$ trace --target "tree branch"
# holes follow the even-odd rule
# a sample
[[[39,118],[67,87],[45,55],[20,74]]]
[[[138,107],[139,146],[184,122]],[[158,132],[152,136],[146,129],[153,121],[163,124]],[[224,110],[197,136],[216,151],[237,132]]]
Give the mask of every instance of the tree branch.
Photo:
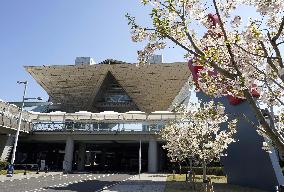
[[[247,63],[252,66],[255,70],[263,75],[264,75],[265,80],[266,79],[270,79],[269,80],[273,81],[273,83],[274,83],[280,88],[284,90],[284,86],[283,86],[274,79],[269,77],[270,78],[268,78],[266,73],[262,71],[258,68],[252,64],[251,63]]]
[[[228,40],[227,34],[225,29],[224,26],[223,22],[221,18],[221,16],[219,12],[219,10],[217,6],[216,0],[213,0],[214,7],[219,20],[220,20],[220,27],[224,36],[225,42],[228,52],[230,56],[230,60],[233,66],[237,72],[237,73],[241,78],[241,73],[238,68],[235,61],[234,56],[231,45],[230,44]]]
[[[261,45],[263,52],[264,50],[265,57],[267,57],[267,62],[269,65],[274,71],[274,72],[278,73],[278,69],[277,68],[273,63],[272,59],[269,57],[268,52],[263,42],[261,41],[260,40],[260,45]]]
[[[280,26],[277,33],[272,39],[272,41],[276,42],[277,40],[280,36],[284,26],[284,17],[282,17],[282,22],[281,20]]]
[[[279,66],[282,68],[284,68],[283,62],[282,59],[281,53],[278,47],[276,42],[277,38],[274,38],[278,36],[276,36],[272,38],[271,37],[269,32],[268,31],[267,35],[270,42],[275,52],[277,57],[278,57]],[[283,29],[283,26],[282,27]]]
[[[204,54],[197,46],[193,40],[192,36],[190,35],[188,31],[188,27],[186,25],[185,16],[184,18],[185,13],[184,8],[184,4],[183,7],[183,13],[182,13],[175,8],[170,1],[169,4],[174,11],[180,18],[182,22],[184,27],[184,31],[188,39],[197,53],[201,55],[205,55]],[[168,8],[167,7],[165,4],[161,3],[161,4],[164,8]]]
[[[284,142],[281,138],[283,137],[279,137],[278,134],[273,131],[270,126],[266,121],[260,109],[256,104],[254,99],[250,93],[248,89],[247,89],[245,90],[244,91],[244,95],[247,99],[248,103],[249,103],[256,115],[260,123],[263,127],[266,133],[266,134],[271,140],[278,149],[281,149],[281,151],[284,151]]]
[[[265,78],[264,82],[269,90],[270,92],[276,100],[280,103],[282,103],[280,104],[284,106],[284,102],[283,102],[278,98],[279,97],[275,95],[274,92],[268,84],[266,78]]]
[[[254,53],[251,52],[242,47],[236,43],[233,44],[245,52],[251,55],[259,57],[266,58],[277,59],[277,57],[270,57],[265,55],[261,55]]]
[[[284,43],[284,41],[280,41],[282,42],[277,43],[277,47],[278,46]]]

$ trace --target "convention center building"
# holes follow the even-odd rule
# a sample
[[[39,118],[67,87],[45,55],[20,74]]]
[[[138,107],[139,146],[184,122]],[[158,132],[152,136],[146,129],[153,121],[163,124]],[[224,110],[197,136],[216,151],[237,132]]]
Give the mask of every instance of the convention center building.
[[[25,102],[25,106],[33,110],[25,110],[22,114],[22,119],[19,139],[16,154],[15,165],[32,165],[37,164],[53,170],[106,171],[137,171],[140,158],[142,171],[157,172],[169,169],[169,161],[166,155],[166,151],[162,148],[163,142],[158,134],[160,129],[169,121],[180,117],[173,109],[175,105],[185,102],[190,93],[187,81],[190,75],[187,63],[163,63],[160,56],[156,56],[150,64],[140,65],[132,64],[110,59],[97,64],[89,57],[77,57],[74,65],[59,65],[25,66],[25,69],[49,95],[49,102]],[[19,119],[20,103],[0,101],[0,160],[7,161],[11,160],[11,152]]]

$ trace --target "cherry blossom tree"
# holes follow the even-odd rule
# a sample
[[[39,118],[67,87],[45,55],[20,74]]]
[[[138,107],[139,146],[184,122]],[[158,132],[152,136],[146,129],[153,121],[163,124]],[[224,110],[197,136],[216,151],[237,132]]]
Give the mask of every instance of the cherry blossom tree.
[[[141,4],[152,7],[150,16],[152,20],[152,26],[141,26],[137,24],[135,18],[127,14],[128,21],[131,28],[131,37],[134,42],[139,42],[146,41],[147,43],[143,50],[138,51],[138,56],[139,64],[145,64],[150,56],[157,50],[166,48],[169,44],[173,43],[177,46],[183,48],[185,52],[185,58],[191,61],[191,65],[197,68],[197,73],[198,77],[195,83],[197,88],[209,95],[216,97],[229,96],[247,101],[254,111],[260,123],[258,133],[270,140],[271,144],[284,151],[283,127],[276,126],[282,124],[280,123],[273,126],[266,121],[261,109],[259,106],[265,106],[273,108],[273,106],[279,107],[281,113],[283,113],[284,75],[284,63],[282,57],[281,50],[283,49],[284,37],[283,29],[284,25],[284,1],[280,0],[142,0]],[[253,17],[242,16],[248,13],[241,12],[243,9],[249,10]],[[258,99],[254,97],[257,92]]]
[[[183,106],[178,109],[178,112],[182,114],[182,118],[169,123],[161,132],[161,136],[167,142],[163,147],[168,150],[168,155],[173,162],[179,162],[184,161],[188,158],[195,157],[198,161],[202,163],[203,169],[203,179],[206,180],[206,165],[214,160],[220,160],[220,157],[226,155],[226,150],[231,143],[235,141],[233,137],[236,132],[237,119],[228,120],[228,116],[224,113],[224,107],[219,103],[215,105],[213,101],[206,103],[202,103],[195,111],[193,107],[187,107]],[[223,123],[227,123],[227,129],[221,129],[220,125]]]

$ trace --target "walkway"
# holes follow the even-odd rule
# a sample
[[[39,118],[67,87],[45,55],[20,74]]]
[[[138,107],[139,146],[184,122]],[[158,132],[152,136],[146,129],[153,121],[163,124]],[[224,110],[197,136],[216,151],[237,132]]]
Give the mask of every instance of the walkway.
[[[39,174],[36,174],[36,172],[29,172],[25,175],[22,173],[14,174],[13,177],[8,177],[5,175],[0,175],[0,182],[3,182],[9,180],[9,181],[18,180],[34,178],[50,176],[61,174],[63,173],[61,172],[49,172],[47,173],[43,172],[39,172]]]
[[[140,178],[140,180],[138,174],[133,177],[132,177],[127,180],[120,182],[120,183],[113,186],[109,186],[109,187],[104,189],[102,192],[132,192],[136,191],[143,192],[164,192],[165,188],[166,181],[167,175],[165,174],[141,174]]]

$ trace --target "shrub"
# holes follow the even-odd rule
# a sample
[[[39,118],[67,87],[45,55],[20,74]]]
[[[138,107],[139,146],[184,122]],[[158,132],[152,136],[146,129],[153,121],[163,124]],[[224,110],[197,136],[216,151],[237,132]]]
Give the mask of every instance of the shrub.
[[[6,167],[7,167],[9,163],[5,161],[0,161],[0,170],[6,169]]]
[[[211,175],[222,176],[226,175],[224,173],[224,167],[219,166],[217,167],[207,167],[206,172],[207,175]],[[198,175],[202,175],[203,174],[203,170],[202,167],[193,167],[193,171]],[[182,166],[181,174],[182,173],[187,173],[187,172],[189,169],[190,168],[186,166]],[[176,168],[176,173],[179,173],[179,169]]]
[[[224,172],[223,169],[224,171],[223,167],[207,167],[206,172],[207,175],[213,175],[220,176],[224,176]],[[193,170],[196,174],[201,175],[203,174],[203,170],[202,167],[194,167]]]

